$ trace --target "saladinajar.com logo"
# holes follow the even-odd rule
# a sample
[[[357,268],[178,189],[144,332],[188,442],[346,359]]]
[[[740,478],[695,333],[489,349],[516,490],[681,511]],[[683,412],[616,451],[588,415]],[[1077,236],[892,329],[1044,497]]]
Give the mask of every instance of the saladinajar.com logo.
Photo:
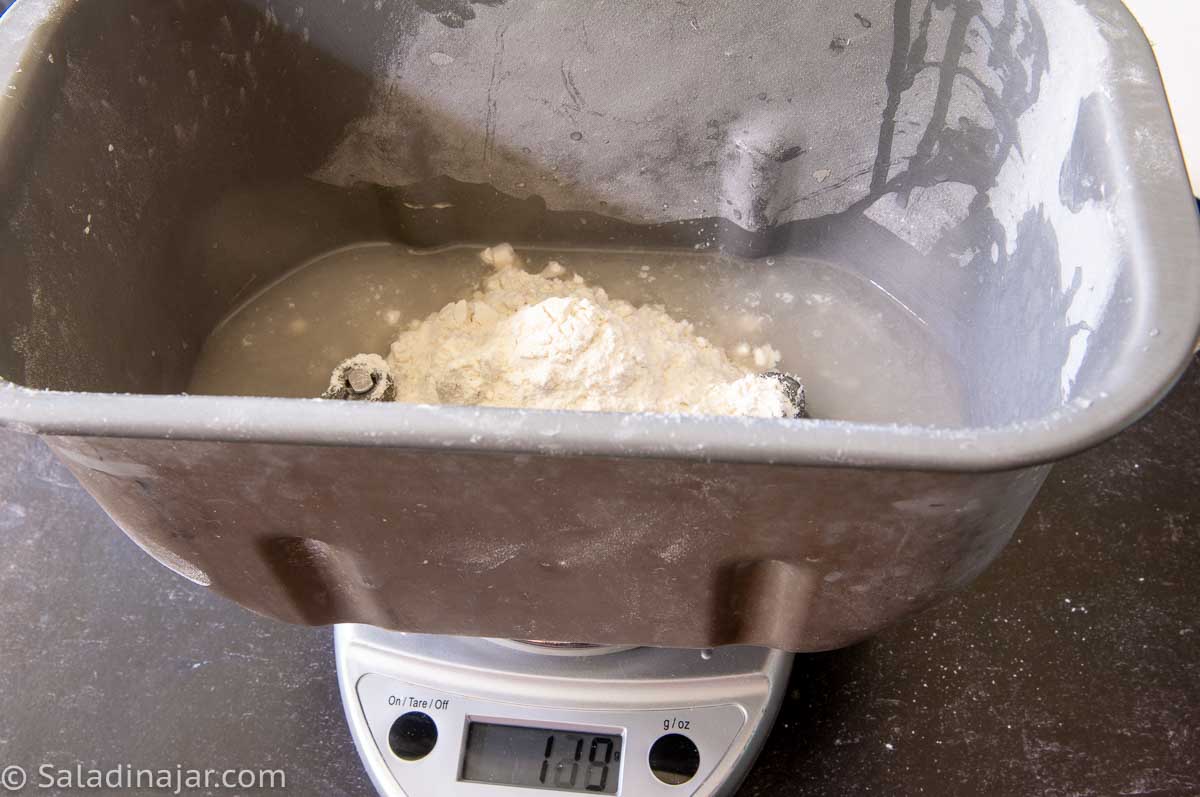
[[[0,791],[11,793],[40,790],[95,790],[107,793],[125,790],[149,790],[178,795],[197,790],[229,789],[250,790],[286,790],[286,773],[279,769],[198,769],[179,766],[164,768],[137,768],[127,764],[103,768],[97,767],[86,767],[80,764],[66,767],[43,763],[35,768],[28,769],[18,765],[9,765],[0,770]]]

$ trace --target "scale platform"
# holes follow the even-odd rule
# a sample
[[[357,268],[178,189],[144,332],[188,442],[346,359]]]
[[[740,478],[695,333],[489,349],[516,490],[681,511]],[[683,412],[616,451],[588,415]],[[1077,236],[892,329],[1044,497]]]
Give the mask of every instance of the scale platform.
[[[400,633],[362,625],[338,625],[334,637],[341,698],[358,752],[378,792],[387,797],[514,797],[524,792],[624,795],[731,795],[747,773],[772,726],[787,683],[793,654],[756,647],[734,646],[702,651],[638,647],[545,646],[537,643]]]

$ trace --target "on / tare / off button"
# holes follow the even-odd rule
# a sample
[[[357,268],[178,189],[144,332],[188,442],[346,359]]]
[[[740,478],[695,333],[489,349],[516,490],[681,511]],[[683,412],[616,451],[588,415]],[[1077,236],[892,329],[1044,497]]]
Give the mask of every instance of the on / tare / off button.
[[[700,766],[700,753],[693,741],[686,736],[676,733],[661,736],[650,748],[648,761],[651,771],[658,780],[669,785],[679,785],[687,782],[695,776]]]
[[[412,711],[402,715],[393,722],[388,735],[389,747],[396,756],[407,761],[414,761],[424,758],[434,749],[438,738],[438,730],[435,722],[429,715],[419,711]]]

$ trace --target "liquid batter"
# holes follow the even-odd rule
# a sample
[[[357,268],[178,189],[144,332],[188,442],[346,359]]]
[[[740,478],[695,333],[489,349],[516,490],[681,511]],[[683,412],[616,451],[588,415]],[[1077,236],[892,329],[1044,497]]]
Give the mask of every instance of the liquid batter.
[[[541,249],[521,248],[530,271],[544,269],[552,259],[593,285],[603,285],[609,296],[635,304],[659,304],[675,318],[689,320],[700,335],[753,368],[753,349],[769,344],[781,355],[776,369],[799,375],[806,386],[809,413],[814,417],[870,422],[954,425],[961,417],[959,390],[947,361],[915,318],[882,290],[850,273],[820,261],[788,256],[753,261],[702,252]],[[391,344],[409,325],[474,292],[490,268],[479,261],[478,248],[464,246],[421,252],[383,243],[358,245],[325,254],[284,275],[236,308],[213,332],[202,351],[189,391],[200,394],[314,397],[326,389],[332,367],[355,352],[388,353]]]

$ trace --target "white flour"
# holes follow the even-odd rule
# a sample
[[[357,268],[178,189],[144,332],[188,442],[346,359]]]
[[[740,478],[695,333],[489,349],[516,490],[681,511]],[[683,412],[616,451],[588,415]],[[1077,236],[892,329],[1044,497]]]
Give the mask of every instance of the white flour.
[[[673,319],[659,306],[640,306],[609,298],[603,288],[588,286],[580,276],[566,277],[564,268],[554,261],[539,275],[523,271],[510,245],[504,244],[484,250],[480,257],[495,270],[472,297],[449,304],[400,335],[392,345],[387,361],[396,383],[396,401],[553,409],[790,417],[796,413],[781,384],[735,364],[721,349],[696,334],[690,323]],[[749,352],[756,366],[765,370],[776,366],[780,355],[768,345]]]

